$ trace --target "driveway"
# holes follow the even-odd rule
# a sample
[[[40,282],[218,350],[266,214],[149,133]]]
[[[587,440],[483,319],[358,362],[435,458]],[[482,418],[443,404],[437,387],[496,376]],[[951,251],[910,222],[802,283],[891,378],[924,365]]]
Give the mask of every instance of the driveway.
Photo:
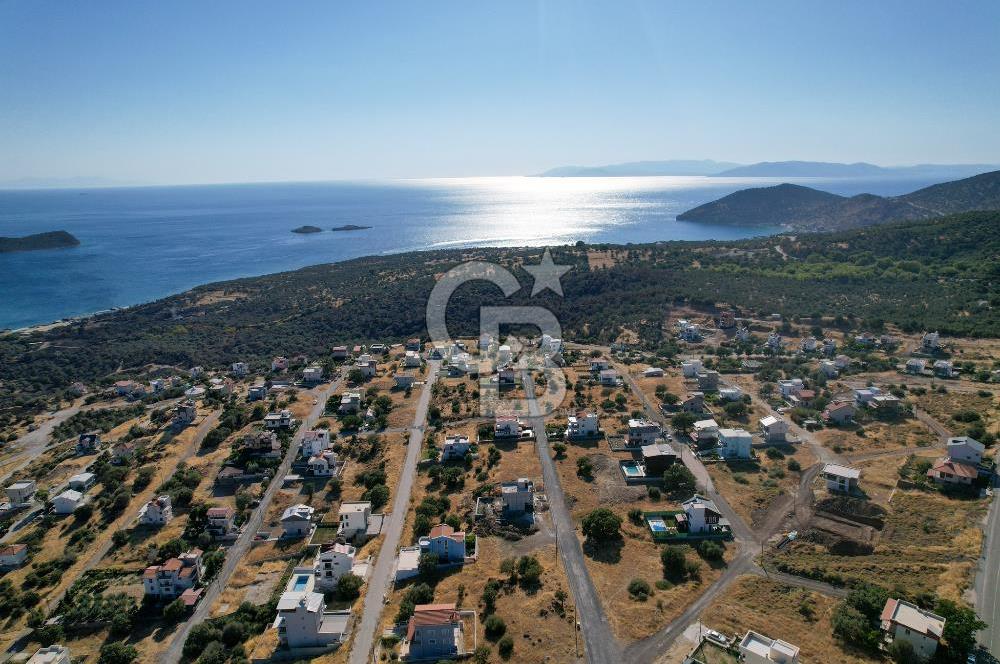
[[[383,607],[383,598],[390,588],[392,581],[392,571],[407,511],[423,440],[432,387],[436,380],[441,361],[429,361],[429,373],[420,395],[403,466],[393,502],[392,509],[383,522],[384,539],[368,583],[361,618],[355,629],[355,634],[349,658],[350,664],[367,664],[370,660]]]

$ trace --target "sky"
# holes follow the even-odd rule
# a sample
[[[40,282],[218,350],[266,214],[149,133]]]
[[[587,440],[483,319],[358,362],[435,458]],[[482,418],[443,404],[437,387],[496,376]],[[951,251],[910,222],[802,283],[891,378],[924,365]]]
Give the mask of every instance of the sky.
[[[645,159],[715,159],[746,163],[791,159],[897,164],[1000,162],[1000,2],[848,1],[672,2],[557,0],[487,2],[257,2],[252,0],[53,2],[46,0],[0,0],[0,180],[81,177],[156,184],[530,174],[564,164],[593,165]]]

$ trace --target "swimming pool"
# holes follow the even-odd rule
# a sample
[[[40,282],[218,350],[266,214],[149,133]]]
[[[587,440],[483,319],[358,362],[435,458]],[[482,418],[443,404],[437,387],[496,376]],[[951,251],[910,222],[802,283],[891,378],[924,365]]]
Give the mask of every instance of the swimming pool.
[[[294,584],[292,588],[293,591],[304,591],[307,589],[310,578],[308,575],[299,575],[295,577]]]
[[[625,476],[630,477],[642,477],[645,473],[639,464],[633,461],[621,462],[620,466]]]
[[[667,532],[667,527],[665,522],[662,517],[650,517],[646,519],[652,532]]]

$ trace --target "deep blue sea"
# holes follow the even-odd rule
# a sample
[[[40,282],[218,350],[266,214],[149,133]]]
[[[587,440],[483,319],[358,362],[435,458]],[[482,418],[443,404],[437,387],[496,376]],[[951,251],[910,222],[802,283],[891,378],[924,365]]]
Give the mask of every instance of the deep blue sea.
[[[0,236],[18,236],[65,229],[80,239],[81,247],[0,255],[0,328],[17,328],[153,300],[209,282],[276,272],[374,254],[477,245],[488,246],[559,245],[578,241],[622,243],[664,240],[730,239],[771,233],[778,229],[706,225],[676,221],[676,214],[739,189],[772,185],[788,179],[677,177],[587,178],[492,177],[371,182],[297,183],[87,189],[0,191]],[[792,181],[841,194],[872,193],[890,196],[915,190],[931,181],[796,179]],[[326,233],[295,235],[290,230],[305,224],[322,227]],[[332,227],[346,224],[367,225],[369,230],[330,233]]]

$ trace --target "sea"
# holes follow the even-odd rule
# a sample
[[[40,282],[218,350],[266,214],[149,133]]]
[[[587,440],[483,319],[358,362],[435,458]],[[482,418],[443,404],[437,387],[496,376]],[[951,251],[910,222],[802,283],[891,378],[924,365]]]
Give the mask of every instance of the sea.
[[[736,178],[673,176],[588,178],[490,177],[348,182],[284,183],[77,189],[0,190],[0,236],[17,236],[66,229],[82,242],[76,248],[0,254],[0,328],[17,329],[146,302],[211,282],[284,271],[370,255],[471,246],[552,246],[576,243],[641,243],[665,240],[734,239],[776,233],[780,228],[719,225],[677,221],[676,214],[741,189],[790,181],[845,195],[867,192],[883,195],[902,194],[936,182],[892,179]],[[298,235],[291,230],[304,225],[320,226],[322,233]],[[331,228],[348,224],[371,226],[366,230],[331,232]]]

